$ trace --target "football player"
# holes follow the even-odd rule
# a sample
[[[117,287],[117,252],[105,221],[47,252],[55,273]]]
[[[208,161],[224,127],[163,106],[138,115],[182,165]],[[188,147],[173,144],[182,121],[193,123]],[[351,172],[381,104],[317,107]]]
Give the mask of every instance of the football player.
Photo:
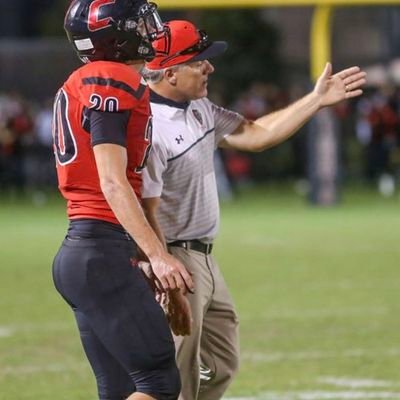
[[[193,282],[182,264],[168,253],[147,222],[140,206],[141,173],[151,148],[152,123],[150,115],[148,88],[138,72],[144,63],[155,57],[151,42],[163,36],[164,29],[154,4],[143,0],[73,0],[66,14],[64,25],[68,38],[84,65],[71,74],[56,96],[54,105],[53,136],[59,188],[67,203],[69,226],[67,234],[53,262],[53,277],[56,288],[74,312],[84,349],[97,381],[99,400],[120,400],[177,399],[180,389],[180,378],[175,362],[175,348],[166,318],[138,265],[138,247],[145,254],[151,264],[161,290],[193,290]]]

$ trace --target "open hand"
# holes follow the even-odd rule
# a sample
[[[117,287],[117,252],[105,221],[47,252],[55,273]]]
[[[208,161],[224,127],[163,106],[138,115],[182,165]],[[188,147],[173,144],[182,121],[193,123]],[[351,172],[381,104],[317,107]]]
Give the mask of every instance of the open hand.
[[[366,73],[356,66],[345,69],[333,75],[332,74],[332,67],[331,63],[327,63],[323,72],[315,85],[314,92],[320,96],[321,107],[329,106],[337,103],[345,99],[353,98],[361,95],[363,92],[361,88],[366,82]]]

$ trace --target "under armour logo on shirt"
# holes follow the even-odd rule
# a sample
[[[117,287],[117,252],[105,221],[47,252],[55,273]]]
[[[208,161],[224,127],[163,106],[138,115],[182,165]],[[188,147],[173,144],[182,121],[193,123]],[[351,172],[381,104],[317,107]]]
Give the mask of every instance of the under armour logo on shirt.
[[[174,139],[176,140],[177,144],[179,144],[184,141],[184,137],[183,139],[182,135],[181,135],[178,137]]]

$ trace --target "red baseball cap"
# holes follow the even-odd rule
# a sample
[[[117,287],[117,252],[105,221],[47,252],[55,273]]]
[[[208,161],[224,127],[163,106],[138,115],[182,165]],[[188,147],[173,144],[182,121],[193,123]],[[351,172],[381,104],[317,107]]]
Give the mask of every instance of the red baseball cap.
[[[225,52],[227,48],[227,43],[223,41],[210,41],[207,35],[204,31],[198,30],[191,22],[183,20],[174,20],[165,23],[166,33],[163,37],[153,42],[152,45],[156,52],[156,57],[150,62],[146,63],[146,68],[153,70],[157,70],[169,67],[191,61],[202,61],[219,55]]]

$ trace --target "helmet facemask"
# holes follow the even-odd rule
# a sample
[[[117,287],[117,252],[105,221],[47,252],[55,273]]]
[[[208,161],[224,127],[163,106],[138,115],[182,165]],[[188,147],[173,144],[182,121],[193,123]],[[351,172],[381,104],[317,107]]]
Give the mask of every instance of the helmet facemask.
[[[151,42],[160,38],[165,34],[165,28],[157,11],[157,7],[155,3],[146,3],[141,6],[137,17],[118,21],[117,28],[121,33],[120,35],[122,40],[118,44],[118,48],[127,55],[132,54],[132,44],[129,43],[131,37],[127,35],[136,35],[141,39],[139,45],[135,51],[137,56],[147,61],[152,60],[155,56],[155,52],[151,44]]]

